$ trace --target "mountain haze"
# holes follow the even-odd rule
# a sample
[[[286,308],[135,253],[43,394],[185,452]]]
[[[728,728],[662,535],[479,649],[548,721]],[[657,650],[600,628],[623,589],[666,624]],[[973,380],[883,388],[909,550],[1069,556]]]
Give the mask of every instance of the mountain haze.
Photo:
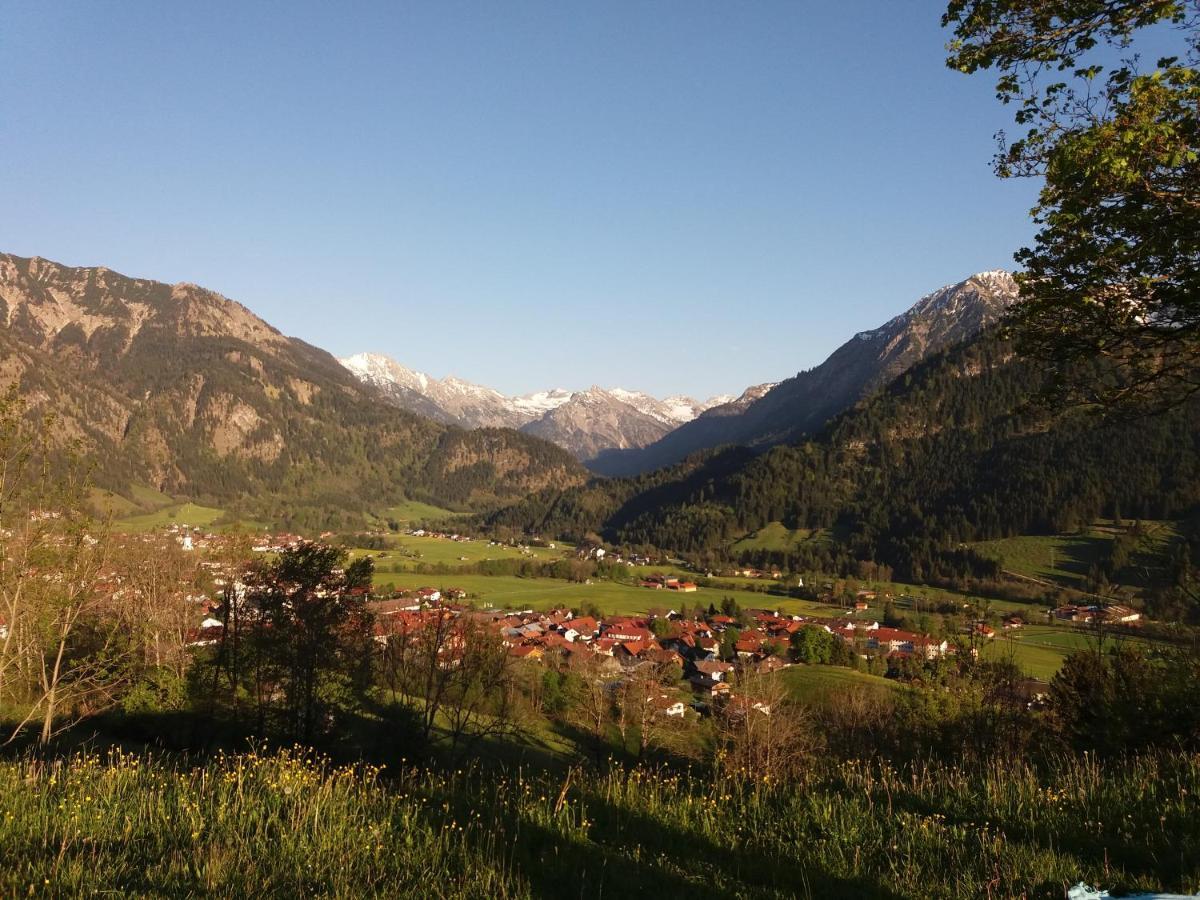
[[[735,406],[715,407],[642,449],[604,453],[588,464],[593,470],[610,475],[634,474],[676,463],[695,451],[727,444],[767,445],[791,441],[820,429],[824,423],[931,354],[968,339],[999,319],[1004,310],[1017,298],[1018,289],[1010,273],[998,270],[980,273],[926,295],[906,311],[873,330],[858,333],[816,367],[767,388],[757,399],[744,396]]]

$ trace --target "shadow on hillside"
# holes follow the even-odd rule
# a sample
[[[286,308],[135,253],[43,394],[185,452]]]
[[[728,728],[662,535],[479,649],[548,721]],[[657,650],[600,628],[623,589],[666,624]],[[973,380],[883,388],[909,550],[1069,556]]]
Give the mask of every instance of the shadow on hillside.
[[[39,745],[37,729],[27,728],[15,739],[0,746],[0,758],[34,757],[45,760],[65,757],[78,753],[104,753],[110,750],[173,756],[182,761],[189,760],[198,765],[219,749],[241,751],[264,742],[256,741],[245,728],[236,728],[231,723],[192,712],[160,712],[132,715],[115,711],[88,719],[60,732],[45,746]],[[0,733],[11,734],[15,725],[7,722],[0,725]]]
[[[573,838],[541,825],[522,821],[507,823],[500,833],[491,834],[513,872],[529,884],[534,896],[547,898],[580,897],[735,898],[758,895],[812,898],[874,898],[894,900],[904,896],[868,878],[840,877],[819,866],[803,867],[784,859],[714,841],[657,819],[589,797],[585,799],[586,814],[593,822],[586,841]]]
[[[1070,854],[1085,864],[1089,870],[1079,873],[1080,877],[1093,876],[1116,869],[1154,884],[1180,887],[1184,878],[1194,871],[1200,860],[1187,857],[1169,844],[1156,847],[1144,838],[1121,841],[1114,838],[1084,833],[1083,827],[1070,831],[1064,830],[1049,834],[1025,820],[1008,818],[995,823],[1004,833],[1006,842],[1020,844],[1039,850]],[[945,815],[945,808],[912,796],[892,797],[894,808],[923,816],[941,814],[943,823],[948,826],[973,827],[976,820],[964,815]],[[1121,811],[1114,808],[1111,812],[1114,821],[1121,818]],[[1054,885],[1055,896],[1061,896],[1061,885]]]
[[[1109,539],[1088,535],[1079,535],[1064,539],[1061,543],[1059,555],[1055,559],[1055,565],[1058,570],[1070,573],[1069,577],[1054,576],[1054,580],[1067,587],[1076,587],[1078,581],[1086,580],[1093,565],[1103,558],[1110,544]]]
[[[652,513],[689,499],[699,487],[717,482],[734,473],[756,456],[755,452],[743,447],[725,447],[704,458],[698,459],[698,464],[678,481],[669,481],[653,486],[624,502],[608,521],[607,528],[617,528],[648,512]]]

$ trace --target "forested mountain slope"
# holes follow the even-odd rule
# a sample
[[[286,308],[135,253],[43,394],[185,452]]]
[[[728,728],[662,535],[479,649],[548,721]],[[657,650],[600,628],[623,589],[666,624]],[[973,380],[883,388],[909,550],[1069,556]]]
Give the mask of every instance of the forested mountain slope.
[[[462,431],[386,405],[326,352],[280,333],[241,305],[195,285],[162,283],[127,277],[105,268],[72,268],[42,259],[0,255],[0,377],[14,385],[35,414],[53,413],[59,446],[77,440],[100,485],[121,493],[135,483],[269,517],[300,505],[349,512],[414,496],[454,506],[486,506],[536,490],[582,483],[583,471],[567,453],[538,439],[509,430]]]
[[[974,565],[959,548],[961,543],[1024,533],[1067,530],[1118,507],[1126,517],[1163,518],[1179,515],[1200,502],[1200,404],[1195,403],[1164,417],[1105,425],[1080,412],[1051,412],[1028,403],[1043,388],[1045,376],[989,333],[968,344],[927,359],[833,422],[815,438],[756,454],[742,447],[701,454],[674,468],[631,479],[600,481],[564,492],[547,492],[491,517],[492,523],[573,537],[592,530],[615,542],[654,545],[702,558],[720,556],[738,536],[776,520],[792,528],[827,529],[836,539],[800,549],[796,553],[887,562],[909,577],[922,578],[942,569]]]
[[[965,341],[997,321],[1017,296],[1017,287],[1011,275],[1003,271],[982,272],[928,294],[904,312],[875,330],[860,332],[835,351],[820,365],[776,384],[755,401],[715,407],[645,448],[604,453],[588,465],[601,474],[630,475],[673,464],[697,451],[726,444],[763,445],[790,442],[819,430],[826,422],[929,355]]]

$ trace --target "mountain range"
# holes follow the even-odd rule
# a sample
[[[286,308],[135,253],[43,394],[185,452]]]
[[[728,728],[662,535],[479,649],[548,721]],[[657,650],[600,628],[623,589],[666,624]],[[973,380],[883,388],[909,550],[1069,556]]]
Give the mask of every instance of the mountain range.
[[[779,383],[755,384],[737,397],[719,396],[700,402],[684,395],[659,399],[642,392],[596,386],[580,391],[556,389],[509,397],[493,389],[452,377],[438,379],[410,369],[382,354],[362,353],[340,360],[360,380],[379,389],[389,401],[400,408],[465,428],[512,427],[552,442],[572,453],[593,471],[607,475],[631,475],[674,464],[694,452],[727,444],[768,445],[793,441],[820,428],[829,419],[870,394],[930,354],[967,339],[996,321],[1018,295],[1017,285],[1009,273],[999,270],[978,273],[924,296],[909,309],[875,329],[856,334],[818,366]]]
[[[458,508],[478,508],[514,500],[532,489],[580,484],[587,476],[575,459],[554,445],[508,428],[460,429],[396,408],[352,375],[329,353],[283,334],[236,302],[192,284],[168,284],[125,276],[106,268],[73,268],[43,259],[0,255],[0,381],[16,386],[32,415],[52,414],[59,448],[75,442],[93,466],[95,484],[130,497],[140,488],[190,498],[267,520],[295,522],[355,518],[406,499],[418,499]]]
[[[606,452],[589,462],[589,467],[604,475],[633,475],[673,464],[697,451],[728,444],[760,446],[791,442],[816,431],[828,420],[880,388],[927,356],[971,338],[998,319],[1018,295],[1018,287],[1009,272],[997,270],[978,273],[926,295],[904,312],[875,329],[856,334],[818,366],[778,383],[753,390],[732,404],[715,406],[645,447]]]
[[[410,369],[383,354],[361,353],[339,361],[360,380],[379,389],[390,402],[403,409],[466,428],[497,427],[515,428],[555,443],[586,462],[604,450],[618,450],[641,447],[650,444],[709,409],[732,401],[730,396],[717,396],[701,402],[682,395],[659,399],[639,391],[593,386],[585,390],[571,391],[559,388],[518,396],[507,396],[493,389],[453,377],[438,379]]]
[[[751,387],[736,399],[658,398],[626,389],[549,390],[516,398],[456,378],[434,379],[380,355],[361,354],[339,361],[325,351],[284,335],[240,304],[193,284],[168,284],[123,276],[106,268],[73,268],[42,259],[0,254],[0,381],[15,385],[33,414],[53,414],[61,447],[76,443],[92,463],[96,484],[129,497],[142,488],[208,503],[273,522],[361,521],[363,515],[409,498],[474,511],[498,510],[532,496],[573,496],[589,478],[579,459],[598,471],[618,474],[656,470],[645,484],[669,484],[671,464],[729,443],[747,449],[715,458],[747,466],[768,447],[795,444],[945,350],[978,337],[1017,296],[1013,279],[1005,272],[985,272],[933,292],[879,328],[857,334],[819,366],[782,382]],[[612,490],[638,492],[638,482],[613,482]]]
[[[699,451],[673,466],[631,477],[599,478],[565,490],[547,490],[483,517],[483,525],[495,531],[584,540],[590,535],[652,555],[664,550],[683,555],[696,566],[716,568],[731,557],[758,565],[772,564],[792,570],[853,573],[872,563],[888,565],[901,580],[932,582],[998,577],[999,564],[972,548],[973,543],[1022,535],[1072,533],[1101,517],[1164,520],[1186,515],[1200,504],[1200,397],[1168,413],[1137,420],[1105,420],[1084,409],[1063,409],[1030,400],[1046,396],[1054,377],[1043,367],[1016,354],[992,326],[952,347],[931,354],[803,440],[760,447],[731,446]],[[1102,378],[1104,361],[1094,361],[1073,375]]]

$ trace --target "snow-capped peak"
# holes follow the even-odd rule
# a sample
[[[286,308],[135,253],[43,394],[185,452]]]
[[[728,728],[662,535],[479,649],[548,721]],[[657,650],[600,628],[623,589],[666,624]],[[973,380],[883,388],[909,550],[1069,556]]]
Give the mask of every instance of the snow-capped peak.
[[[1017,299],[1018,287],[1011,273],[998,269],[976,273],[958,283],[946,285],[922,297],[906,311],[896,316],[879,328],[857,333],[854,338],[861,341],[870,341],[882,338],[890,338],[914,319],[929,319],[935,317],[956,317],[964,310],[980,300],[993,307],[1005,308]]]
[[[511,407],[528,416],[530,420],[537,418],[569,401],[573,397],[573,392],[558,387],[550,390],[537,392],[524,395],[506,398]]]
[[[520,428],[539,420],[571,401],[595,408],[611,406],[618,410],[623,404],[654,420],[669,430],[689,421],[709,408],[729,402],[733,397],[722,395],[703,401],[680,395],[660,399],[641,391],[593,386],[580,392],[557,388],[516,396],[507,396],[495,390],[451,376],[441,380],[408,368],[382,354],[360,353],[339,361],[360,380],[380,388],[397,405],[467,427],[485,427],[500,426]]]
[[[666,424],[678,425],[690,421],[711,407],[726,402],[733,397],[719,395],[704,401],[698,401],[691,397],[682,395],[674,395],[661,400],[639,391],[630,391],[620,388],[611,388],[608,393],[653,418]]]
[[[609,395],[658,421],[669,424],[680,424],[694,417],[689,404],[693,402],[689,400],[682,404],[657,399],[643,392],[627,390],[619,387],[607,390]]]
[[[374,353],[360,353],[338,361],[361,380],[380,386],[391,384],[397,384],[422,392],[427,391],[430,379],[426,374],[409,369],[387,356]]]

